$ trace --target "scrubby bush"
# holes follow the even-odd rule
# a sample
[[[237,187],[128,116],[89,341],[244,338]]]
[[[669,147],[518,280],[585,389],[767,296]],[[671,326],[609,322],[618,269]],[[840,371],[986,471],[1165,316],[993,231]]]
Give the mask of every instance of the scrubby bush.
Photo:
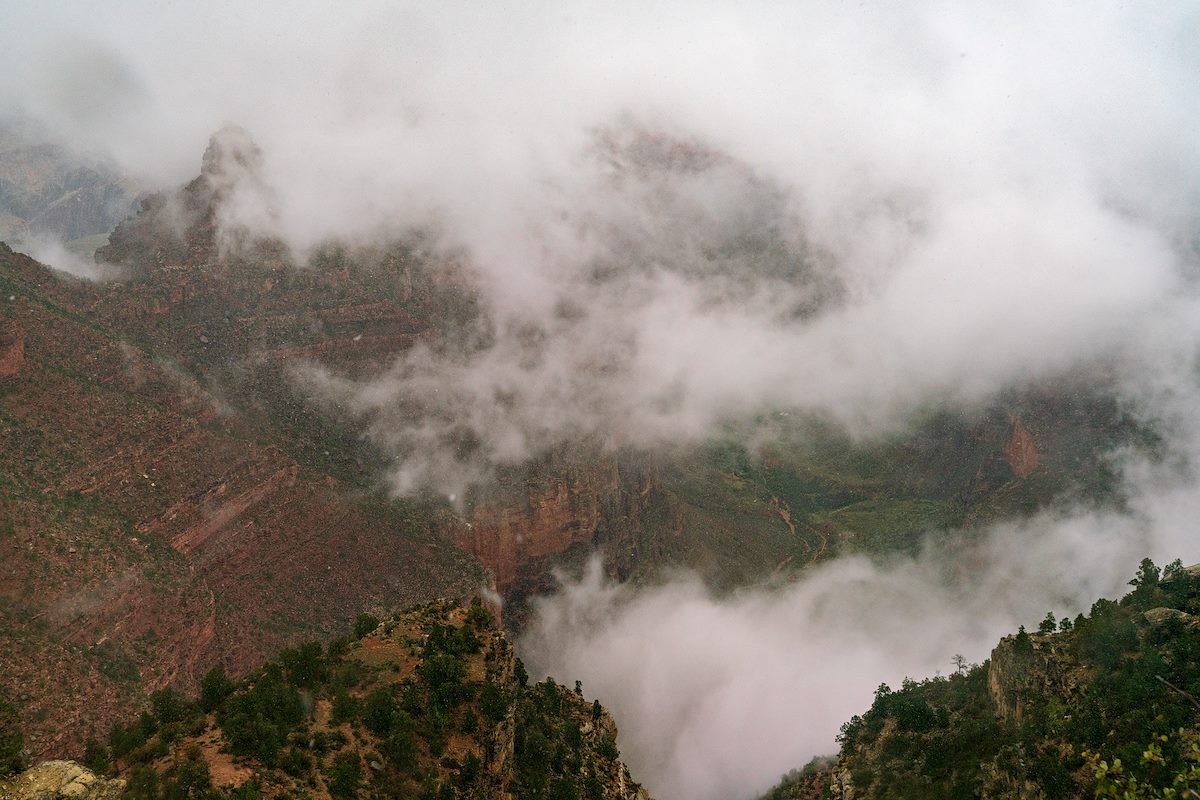
[[[343,798],[351,798],[356,797],[361,780],[361,767],[358,753],[352,751],[340,753],[336,756],[326,774],[329,791],[334,797]]]
[[[353,628],[354,638],[361,639],[375,630],[380,625],[380,620],[374,616],[368,613],[361,613],[355,620]]]

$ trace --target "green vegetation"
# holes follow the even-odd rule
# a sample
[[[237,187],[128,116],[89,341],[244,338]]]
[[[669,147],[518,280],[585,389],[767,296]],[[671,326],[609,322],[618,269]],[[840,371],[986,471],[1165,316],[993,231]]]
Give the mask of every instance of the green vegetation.
[[[493,796],[502,789],[529,800],[600,800],[619,768],[614,728],[601,707],[551,680],[533,684],[478,598],[466,610],[444,600],[380,622],[359,617],[355,633],[370,629],[361,641],[334,640],[327,649],[311,642],[283,651],[277,660],[234,682],[219,667],[207,672],[194,702],[167,688],[152,695],[150,705],[131,725],[114,727],[107,746],[90,742],[86,762],[99,772],[116,772],[128,779],[127,796],[139,800],[258,798],[262,786],[300,797],[323,785],[334,798],[407,797],[431,800]],[[209,763],[199,743],[215,725],[222,749],[253,772],[254,780],[234,789],[213,787]],[[513,759],[502,758],[503,774],[494,769],[498,749],[512,746]],[[322,722],[318,706],[328,703],[328,722]]]
[[[973,415],[930,411],[900,435],[855,440],[830,422],[799,414],[777,414],[729,429],[704,445],[654,460],[652,492],[637,511],[638,537],[630,562],[617,567],[635,581],[669,564],[682,564],[700,573],[716,590],[731,589],[850,551],[880,558],[917,551],[930,537],[966,539],[996,520],[1027,516],[1063,497],[1087,504],[1118,506],[1123,502],[1108,453],[1119,447],[1131,448],[1152,456],[1159,444],[1152,434],[1124,411],[1101,388],[1081,386],[1069,390],[1004,397],[991,408]],[[1036,443],[1034,461],[1018,465],[1006,447],[1019,434]],[[619,467],[636,482],[648,467],[632,459]],[[628,521],[623,507],[604,527],[617,535]]]
[[[1161,735],[1145,747],[1140,764],[1146,769],[1163,766],[1166,760],[1163,753],[1164,746],[1178,750],[1185,764],[1171,779],[1169,785],[1159,786],[1146,781],[1140,781],[1125,768],[1120,759],[1114,759],[1111,763],[1092,753],[1085,754],[1096,784],[1095,797],[1104,800],[1174,800],[1178,798],[1195,797],[1200,786],[1200,726],[1190,729],[1181,729],[1173,736]]]
[[[356,618],[353,628],[354,639],[361,639],[368,634],[372,632],[379,626],[380,622],[376,617],[368,613],[362,613]]]
[[[1200,576],[1187,573],[1177,561],[1161,571],[1146,558],[1130,584],[1136,588],[1119,602],[1102,599],[1062,630],[1049,613],[1035,634],[1021,630],[998,645],[989,662],[920,682],[906,680],[898,691],[880,685],[870,710],[843,725],[841,764],[848,772],[858,798],[953,798],[1014,796],[1012,787],[1033,783],[1048,799],[1095,795],[1104,798],[1173,797],[1167,790],[1181,783],[1196,789],[1196,722],[1200,704]],[[1165,787],[1162,794],[1142,793],[1148,787]]]

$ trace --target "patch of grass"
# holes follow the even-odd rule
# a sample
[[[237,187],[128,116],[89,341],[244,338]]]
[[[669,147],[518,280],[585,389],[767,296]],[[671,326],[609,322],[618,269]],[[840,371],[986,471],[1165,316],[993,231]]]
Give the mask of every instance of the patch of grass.
[[[850,533],[850,544],[856,549],[867,552],[878,552],[896,550],[916,550],[924,533],[944,527],[952,522],[954,518],[950,507],[943,502],[918,499],[865,500],[816,517],[819,521],[829,522]]]

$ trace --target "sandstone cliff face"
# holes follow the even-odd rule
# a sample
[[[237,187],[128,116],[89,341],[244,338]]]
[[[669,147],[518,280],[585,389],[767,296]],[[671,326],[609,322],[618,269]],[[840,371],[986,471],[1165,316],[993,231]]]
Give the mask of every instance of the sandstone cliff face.
[[[1028,698],[1052,696],[1068,698],[1082,682],[1079,664],[1069,655],[1065,637],[1055,634],[1030,634],[1028,650],[1017,644],[1017,636],[1008,636],[1001,640],[992,652],[988,666],[988,691],[1000,719],[1018,724],[1022,721]]]
[[[553,589],[552,569],[563,561],[558,557],[576,545],[587,544],[602,552],[608,574],[623,580],[644,561],[655,544],[642,530],[643,518],[649,508],[669,509],[671,499],[662,492],[649,459],[633,454],[599,454],[586,463],[542,465],[541,470],[550,475],[538,481],[538,488],[493,499],[476,507],[465,520],[458,518],[446,522],[447,535],[491,573],[494,588],[511,601]],[[518,608],[509,606],[518,615],[509,621],[520,623]]]
[[[519,567],[533,559],[561,553],[573,544],[592,541],[602,520],[602,508],[605,498],[619,489],[619,482],[615,464],[599,465],[594,472],[579,474],[555,483],[547,489],[528,494],[521,503],[510,505],[486,505],[475,510],[470,523],[459,526],[453,534],[457,543],[493,573],[497,590],[504,593],[511,589],[517,580]]]
[[[110,780],[99,777],[80,764],[70,761],[49,761],[37,765],[15,776],[0,782],[0,800],[117,800],[122,794],[127,783],[123,780]]]

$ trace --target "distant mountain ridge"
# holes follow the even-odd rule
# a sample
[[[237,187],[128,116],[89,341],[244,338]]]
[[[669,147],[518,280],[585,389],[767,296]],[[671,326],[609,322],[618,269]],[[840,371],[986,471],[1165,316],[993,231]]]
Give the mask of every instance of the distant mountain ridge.
[[[111,166],[77,156],[60,145],[48,143],[27,125],[12,122],[0,125],[0,240],[12,242],[33,239],[51,239],[65,244],[82,256],[89,258],[116,224],[135,211],[138,189]]]

